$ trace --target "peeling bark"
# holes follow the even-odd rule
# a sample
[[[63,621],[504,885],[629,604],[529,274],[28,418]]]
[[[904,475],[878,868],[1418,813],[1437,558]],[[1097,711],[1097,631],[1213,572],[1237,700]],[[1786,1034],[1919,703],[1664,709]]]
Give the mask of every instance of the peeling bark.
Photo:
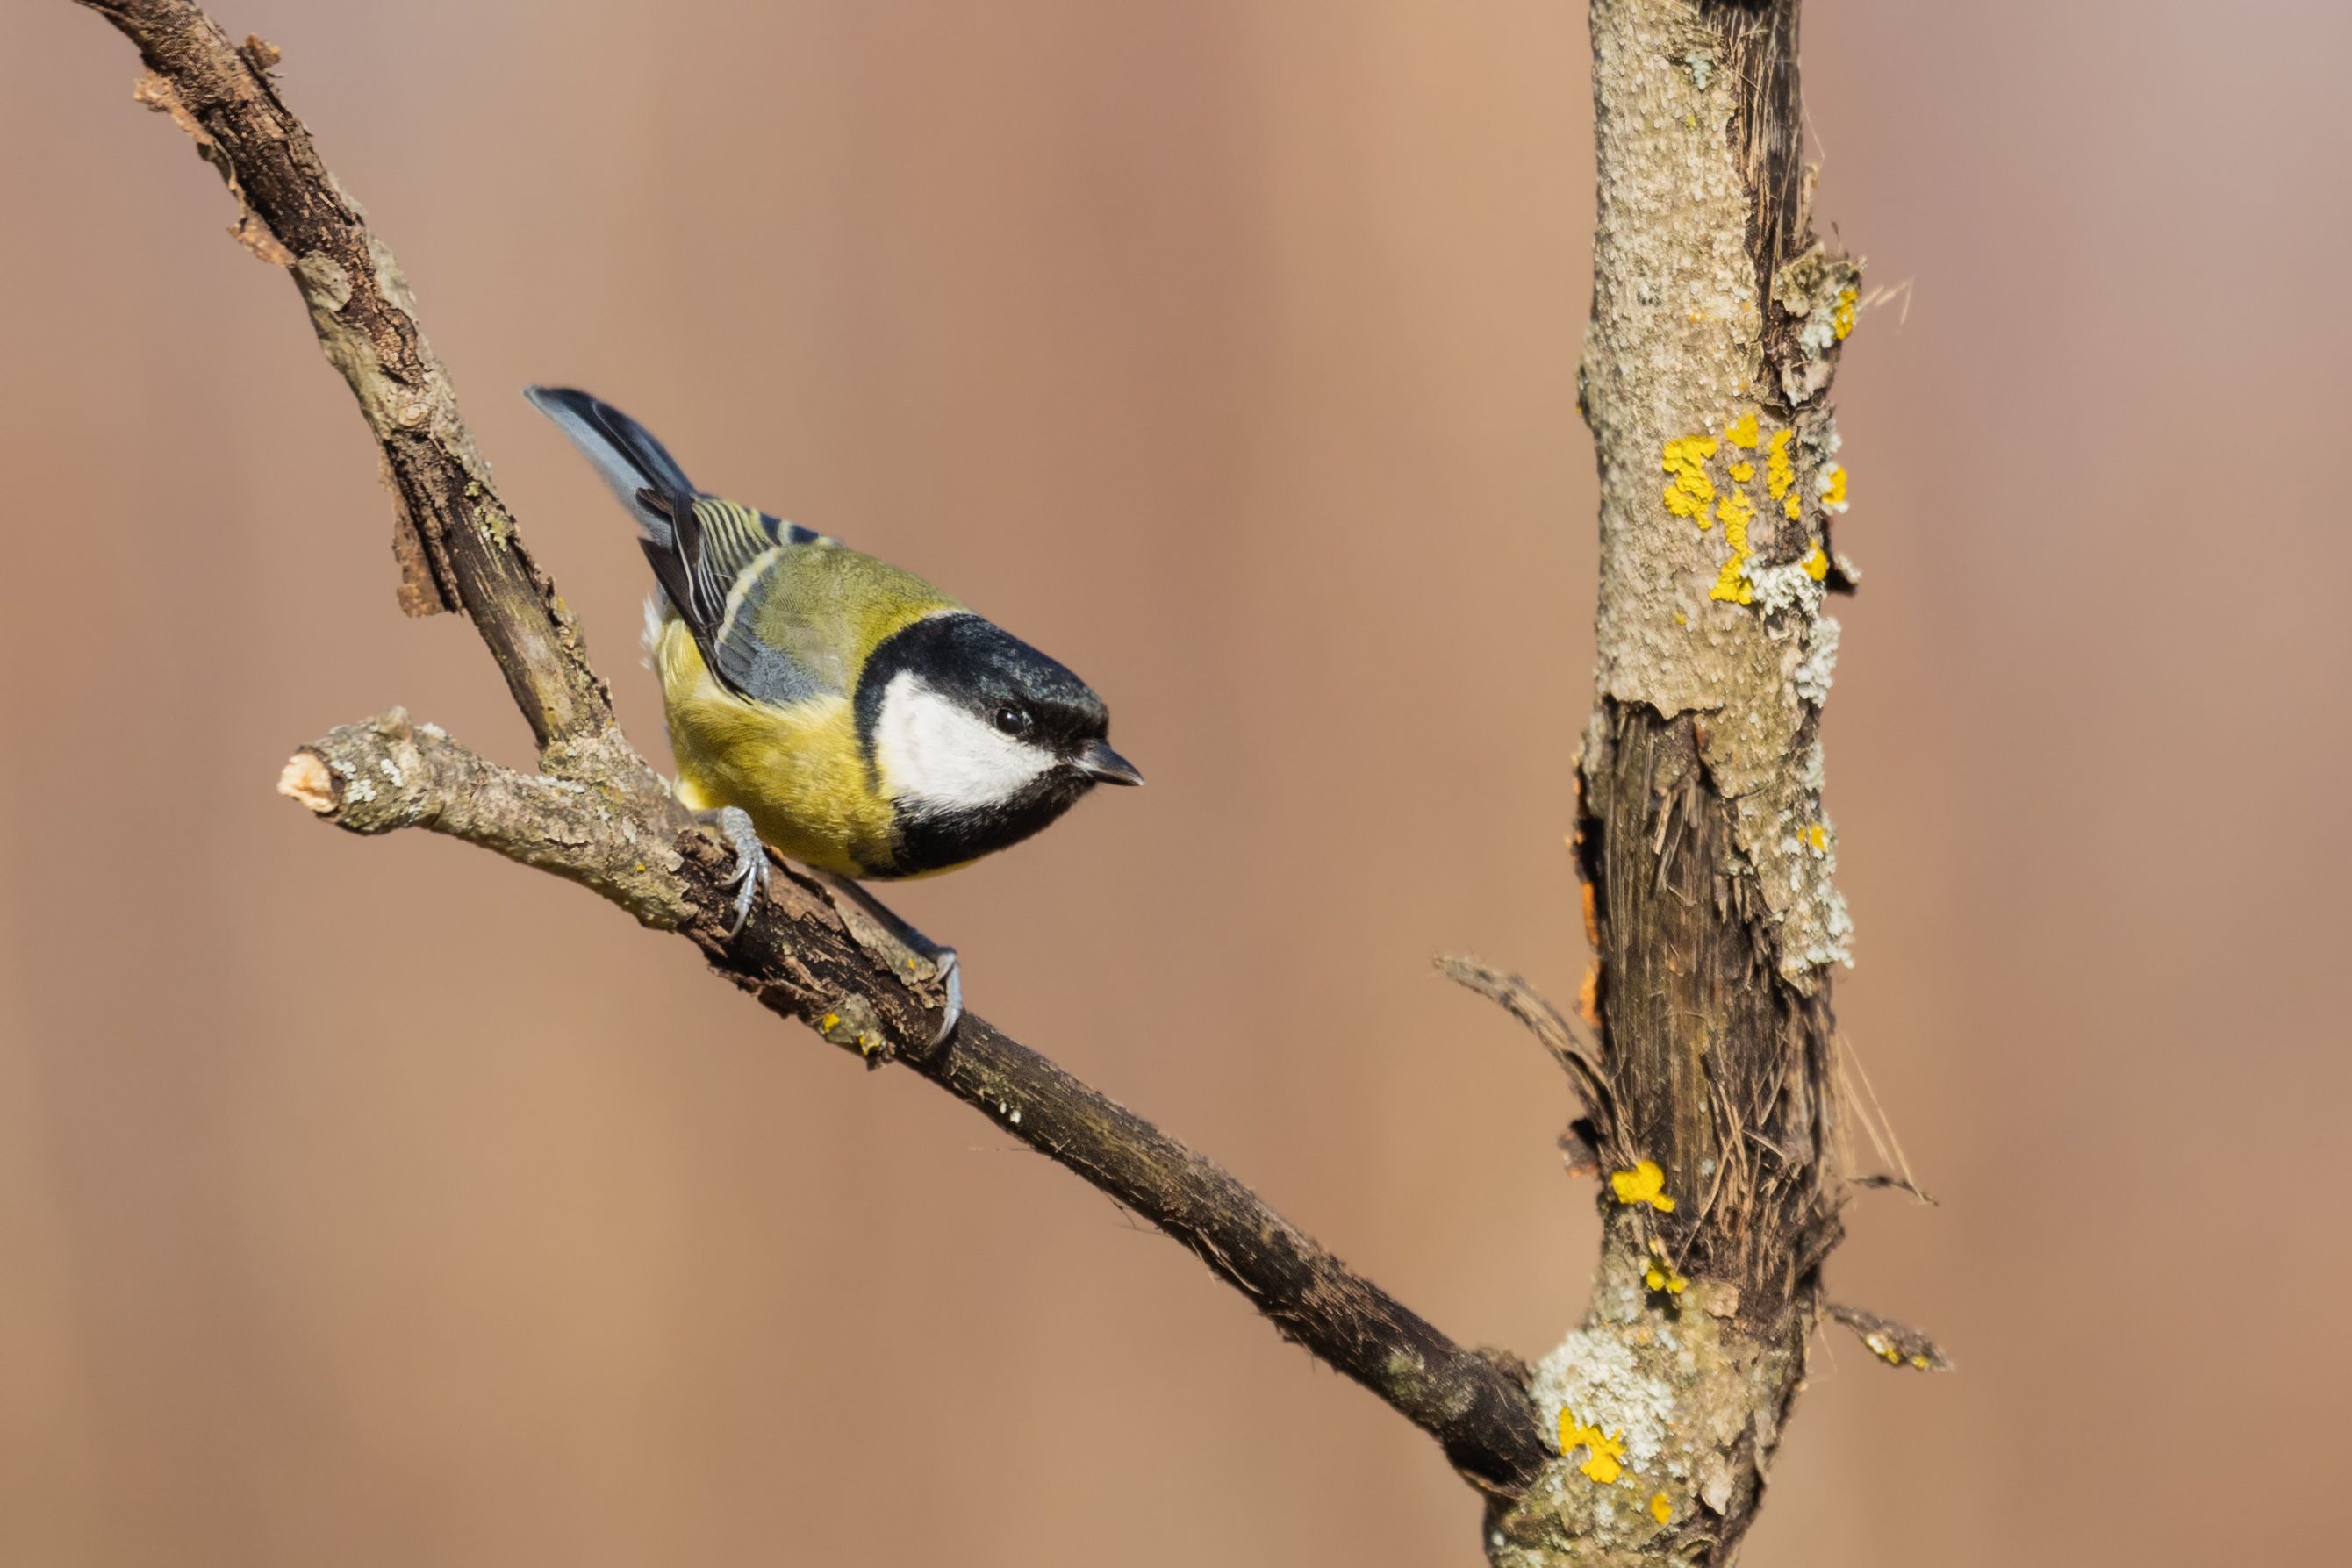
[[[240,209],[232,235],[261,258],[287,268],[306,301],[322,351],[344,378],[378,443],[394,514],[394,555],[402,573],[398,602],[412,615],[461,608],[476,624],[540,743],[606,732],[614,723],[607,689],[590,666],[575,623],[514,533],[511,518],[458,412],[454,389],[416,320],[415,302],[398,264],[320,159],[308,129],[282,102],[268,72],[280,58],[276,47],[256,37],[236,47],[207,14],[183,0],[81,0],[135,42],[151,73],[136,89],[135,99],[170,117],[223,176]]]
[[[1844,957],[1849,925],[1834,888],[1817,729],[1837,634],[1823,596],[1851,581],[1829,541],[1828,459],[1837,442],[1824,394],[1853,310],[1858,270],[1812,237],[1800,145],[1796,0],[1592,0],[1598,194],[1593,307],[1580,384],[1601,476],[1598,695],[1581,755],[1578,860],[1591,899],[1597,1068],[1613,1093],[1594,1117],[1600,1154],[1623,1176],[1603,1186],[1604,1242],[1592,1306],[1580,1326],[1536,1368],[1534,1396],[1568,1449],[1533,1489],[1490,1509],[1488,1554],[1502,1568],[1674,1561],[1728,1563],[1754,1517],[1816,1320],[1820,1264],[1841,1235],[1828,967]]]

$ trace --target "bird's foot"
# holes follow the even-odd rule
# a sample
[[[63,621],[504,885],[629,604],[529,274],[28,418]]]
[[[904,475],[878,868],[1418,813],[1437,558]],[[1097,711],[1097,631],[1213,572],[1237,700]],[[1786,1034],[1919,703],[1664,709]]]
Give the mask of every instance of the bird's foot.
[[[826,873],[824,880],[850,899],[907,950],[930,963],[946,997],[941,1020],[928,1050],[935,1051],[952,1036],[964,1013],[961,964],[957,949],[936,943],[878,900],[857,882]]]
[[[964,1010],[960,957],[955,948],[935,946],[929,954],[946,994],[941,1021],[929,1048],[935,1051],[948,1040],[961,1022]]]
[[[751,908],[769,879],[771,869],[767,850],[747,812],[739,807],[729,806],[694,813],[698,821],[713,828],[731,845],[737,856],[736,866],[726,884],[734,890],[733,916],[727,934],[730,941],[739,935],[747,922]]]

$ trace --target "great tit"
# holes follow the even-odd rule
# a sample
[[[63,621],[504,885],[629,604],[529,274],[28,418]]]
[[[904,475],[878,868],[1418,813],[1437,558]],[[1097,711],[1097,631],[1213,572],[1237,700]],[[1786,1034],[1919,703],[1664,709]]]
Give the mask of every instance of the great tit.
[[[942,1038],[961,1009],[953,952],[929,943],[860,892],[857,880],[920,877],[956,868],[1040,831],[1098,783],[1140,785],[1143,776],[1108,745],[1106,705],[1077,675],[915,576],[799,525],[698,489],[657,438],[621,411],[581,391],[531,385],[525,395],[572,439],[637,523],[657,588],[647,602],[645,643],[661,683],[680,800],[727,835],[737,852],[735,927],[739,931],[768,868],[761,842],[843,880],[841,886],[940,965],[951,998]]]

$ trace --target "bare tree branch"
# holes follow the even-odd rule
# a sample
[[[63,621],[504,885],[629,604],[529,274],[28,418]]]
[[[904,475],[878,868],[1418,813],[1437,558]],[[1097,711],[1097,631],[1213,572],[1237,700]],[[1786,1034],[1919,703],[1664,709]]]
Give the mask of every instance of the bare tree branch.
[[[574,623],[515,535],[510,514],[496,495],[446,375],[415,320],[414,298],[396,262],[320,161],[306,127],[282,104],[267,73],[278,53],[257,38],[237,48],[197,6],[171,0],[81,0],[132,39],[152,74],[138,86],[137,100],[173,119],[221,173],[243,209],[232,232],[264,259],[289,267],[307,301],[323,351],[348,382],[379,444],[396,516],[394,551],[403,570],[402,604],[413,613],[462,608],[474,622],[540,742],[593,742],[613,728],[608,690],[589,666]]]
[[[337,730],[297,754],[279,787],[320,817],[363,834],[413,826],[450,834],[587,885],[653,927],[683,932],[732,983],[875,1063],[900,1060],[1182,1242],[1294,1340],[1373,1391],[1435,1438],[1465,1478],[1498,1496],[1524,1487],[1554,1454],[1521,1383],[1496,1360],[1461,1347],[1330,1255],[1231,1176],[976,1017],[967,1017],[947,1049],[929,1051],[940,999],[930,969],[816,882],[786,865],[737,940],[723,936],[729,852],[694,829],[614,725],[607,692],[551,582],[531,562],[477,451],[394,259],[323,164],[304,125],[283,105],[267,74],[278,52],[257,38],[236,47],[189,0],[83,0],[136,43],[151,72],[135,95],[186,131],[242,205],[233,234],[263,259],[289,268],[308,304],[322,349],[348,382],[378,442],[394,502],[404,608],[464,610],[483,637],[541,747],[541,776],[499,768],[401,714]]]
[[[1813,235],[1795,56],[1799,0],[1591,0],[1600,202],[1593,310],[1580,382],[1602,472],[1599,695],[1582,750],[1577,848],[1597,957],[1579,1014],[1598,1023],[1589,1040],[1517,978],[1462,959],[1441,967],[1512,1013],[1567,1071],[1587,1111],[1568,1139],[1571,1169],[1598,1168],[1604,1236],[1591,1311],[1535,1369],[1462,1348],[1334,1259],[1223,1171],[975,1017],[936,1051],[937,975],[824,885],[786,864],[737,940],[722,934],[730,852],[693,827],[622,735],[574,627],[495,494],[394,264],[268,80],[277,51],[255,38],[235,47],[189,0],[84,0],[136,42],[152,72],[135,95],[187,131],[240,203],[234,236],[297,279],[324,350],[349,382],[382,449],[407,610],[462,609],[478,627],[541,747],[540,775],[500,768],[398,713],[323,737],[289,762],[280,789],[350,831],[438,831],[587,885],[649,926],[686,935],[732,983],[875,1064],[901,1061],[1180,1239],[1279,1327],[1435,1437],[1458,1469],[1490,1494],[1485,1543],[1501,1568],[1731,1559],[1755,1516],[1817,1321],[1826,1312],[1895,1365],[1948,1366],[1927,1337],[1867,1312],[1822,1303],[1820,1268],[1843,1231],[1836,1062],[1828,978],[1850,929],[1832,883],[1835,841],[1822,809],[1819,724],[1838,636],[1823,599],[1855,580],[1830,535],[1846,490],[1827,392],[1859,304],[1860,266]]]
[[[412,725],[404,710],[396,709],[378,719],[338,730],[294,756],[282,772],[278,789],[338,827],[367,836],[415,827],[440,832],[588,886],[656,929],[683,929],[697,916],[674,824],[657,817],[651,821],[577,779],[523,774],[488,761],[453,741],[436,724]]]

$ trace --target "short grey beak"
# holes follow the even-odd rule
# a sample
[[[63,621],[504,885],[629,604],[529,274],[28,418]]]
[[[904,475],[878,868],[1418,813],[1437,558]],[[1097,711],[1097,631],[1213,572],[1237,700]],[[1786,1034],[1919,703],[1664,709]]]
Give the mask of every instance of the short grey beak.
[[[1145,781],[1141,772],[1102,740],[1097,739],[1089,742],[1075,759],[1076,766],[1095,781],[1125,786],[1141,786]]]

